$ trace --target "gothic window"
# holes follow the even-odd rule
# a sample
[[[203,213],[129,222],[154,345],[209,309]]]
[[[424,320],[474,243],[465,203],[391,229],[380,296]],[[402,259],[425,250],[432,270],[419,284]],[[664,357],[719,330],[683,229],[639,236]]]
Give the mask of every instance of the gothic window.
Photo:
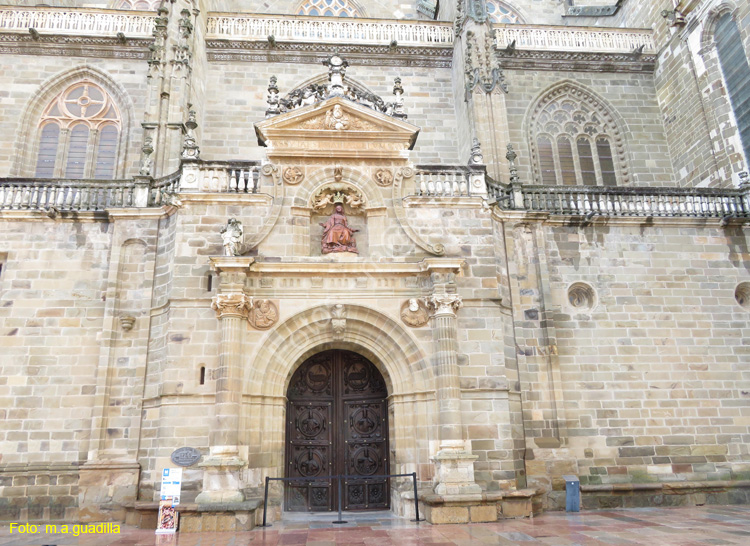
[[[40,125],[35,176],[39,178],[50,178],[57,177],[110,179],[114,177],[121,126],[121,118],[117,107],[108,94],[100,87],[89,81],[82,81],[69,86],[65,91],[53,99],[43,112]]]
[[[520,23],[521,19],[517,13],[511,8],[498,0],[486,0],[486,9],[492,23],[513,24]]]
[[[117,9],[139,10],[146,11],[155,11],[158,7],[161,1],[162,0],[121,0],[117,5]]]
[[[750,68],[737,25],[729,12],[718,18],[715,28],[714,35],[719,59],[730,101],[735,115],[746,160],[750,161]]]
[[[571,85],[565,84],[556,88],[541,99],[530,115],[530,141],[537,181],[546,185],[589,185],[612,186],[627,182],[627,174],[624,143],[614,119],[599,100],[588,93]]]
[[[362,17],[364,14],[347,0],[305,0],[300,6],[297,11],[298,15],[324,16],[353,17]]]

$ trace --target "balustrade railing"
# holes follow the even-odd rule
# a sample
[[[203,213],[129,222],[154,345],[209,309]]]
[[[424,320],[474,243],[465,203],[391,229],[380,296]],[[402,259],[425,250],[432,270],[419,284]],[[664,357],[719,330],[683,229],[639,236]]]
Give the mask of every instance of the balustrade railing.
[[[90,35],[96,36],[100,35],[115,36],[120,32],[127,37],[151,37],[154,25],[155,14],[150,12],[111,10],[42,7],[30,8],[2,7],[0,11],[0,32],[21,32],[28,33],[31,27],[41,34]]]
[[[652,30],[645,29],[633,29],[574,27],[567,27],[520,25],[495,25],[494,30],[496,45],[498,49],[504,49],[515,42],[514,47],[518,49],[544,50],[548,51],[595,52],[610,52],[627,53],[636,51],[643,47],[642,53],[655,54],[655,44]]]
[[[207,39],[222,39],[256,41],[266,41],[271,35],[277,41],[320,41],[330,43],[357,43],[383,45],[389,45],[395,42],[399,45],[452,46],[454,36],[451,23],[415,22],[384,20],[368,20],[333,17],[295,17],[216,14],[208,16],[207,29]]]
[[[750,218],[750,194],[739,190],[698,188],[661,188],[627,187],[623,188],[526,186],[514,188],[488,185],[488,189],[501,208],[565,215],[643,217]]]
[[[181,170],[154,181],[149,185],[148,206],[158,206],[170,204],[174,195],[178,192],[181,178]]]
[[[421,166],[417,168],[414,180],[414,195],[426,197],[461,197],[470,195],[470,169],[463,167],[430,167],[426,168]]]
[[[131,180],[51,180],[29,179],[0,179],[0,210],[45,210],[68,211],[98,211],[110,208],[135,206],[135,183]]]
[[[260,161],[243,161],[241,162],[206,162],[187,164],[183,166],[182,189],[189,191],[193,190],[211,192],[247,193],[252,194],[260,192]]]

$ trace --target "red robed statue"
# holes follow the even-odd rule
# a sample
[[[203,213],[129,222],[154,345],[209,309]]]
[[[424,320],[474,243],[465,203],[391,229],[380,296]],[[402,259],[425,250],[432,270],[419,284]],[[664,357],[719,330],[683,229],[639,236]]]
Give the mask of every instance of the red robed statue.
[[[353,234],[359,230],[349,228],[347,219],[343,211],[343,207],[340,203],[336,204],[334,212],[325,223],[319,223],[324,228],[321,246],[322,254],[337,252],[349,252],[358,253],[356,246],[356,242]]]

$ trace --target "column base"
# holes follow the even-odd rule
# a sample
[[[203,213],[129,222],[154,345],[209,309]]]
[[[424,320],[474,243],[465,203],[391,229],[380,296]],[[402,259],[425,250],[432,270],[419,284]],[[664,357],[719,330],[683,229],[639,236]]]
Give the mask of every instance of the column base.
[[[203,490],[195,499],[196,504],[227,503],[236,503],[244,501],[244,496],[240,489],[240,482],[239,475],[241,469],[246,463],[237,457],[210,457],[197,466],[204,468]]]
[[[434,491],[437,495],[461,495],[482,494],[482,489],[474,480],[474,471],[473,464],[478,457],[462,449],[447,448],[439,451],[432,460],[436,467]]]

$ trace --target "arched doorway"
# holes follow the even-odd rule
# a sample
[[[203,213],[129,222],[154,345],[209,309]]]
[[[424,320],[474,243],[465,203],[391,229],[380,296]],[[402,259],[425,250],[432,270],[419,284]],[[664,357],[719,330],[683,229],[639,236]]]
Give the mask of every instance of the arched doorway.
[[[387,391],[385,381],[376,367],[364,357],[354,352],[342,350],[328,350],[308,358],[293,375],[287,391],[286,458],[286,477],[300,477],[309,478],[340,475],[348,476],[342,486],[342,506],[347,510],[388,509],[390,493],[387,479],[362,479],[368,476],[389,474],[388,447]],[[285,509],[291,511],[327,511],[336,509],[338,505],[337,480],[313,480],[309,482],[287,482],[285,490]]]

